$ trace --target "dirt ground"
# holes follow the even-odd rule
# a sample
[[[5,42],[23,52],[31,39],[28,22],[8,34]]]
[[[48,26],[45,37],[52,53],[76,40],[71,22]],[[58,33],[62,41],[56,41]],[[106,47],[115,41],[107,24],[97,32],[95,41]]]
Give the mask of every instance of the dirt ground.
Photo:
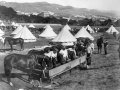
[[[96,44],[95,45],[95,50],[92,56],[92,65],[91,65],[89,70],[84,70],[74,69],[73,68],[71,76],[70,74],[71,73],[67,72],[62,75],[61,74],[61,78],[58,77],[54,78],[54,81],[58,83],[58,85],[54,85],[54,90],[120,90],[120,61],[119,61],[117,49],[118,49],[118,43],[115,39],[111,38],[113,39],[109,39],[108,53],[109,54],[105,56],[104,53],[104,51],[102,51],[102,54],[98,54]],[[26,76],[21,75],[21,71],[15,70],[15,69],[11,72],[15,73],[18,73],[17,77],[13,77],[12,80],[12,81],[14,85],[12,88],[9,84],[7,84],[5,76],[4,78],[4,73],[3,60],[5,55],[6,54],[2,53],[0,55],[0,90],[17,90],[21,88],[28,90],[32,90],[31,86],[28,81],[27,82]],[[102,34],[94,34],[94,38],[95,36],[96,38]],[[27,53],[27,51],[23,52],[24,51],[20,52],[17,53]],[[27,47],[27,46],[28,45],[24,46]],[[105,37],[107,36],[106,34]]]

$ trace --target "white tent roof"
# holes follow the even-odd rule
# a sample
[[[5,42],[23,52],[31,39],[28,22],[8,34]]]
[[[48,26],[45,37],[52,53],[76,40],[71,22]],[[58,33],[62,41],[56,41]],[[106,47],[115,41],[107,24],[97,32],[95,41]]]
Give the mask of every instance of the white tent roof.
[[[35,27],[32,23],[31,25],[30,23],[29,28],[35,28]]]
[[[19,25],[17,22],[14,26],[18,27]]]
[[[75,42],[76,40],[76,38],[70,33],[69,29],[64,26],[60,33],[59,33],[57,37],[52,40],[54,42]]]
[[[16,22],[12,22],[11,26],[12,24],[14,27],[15,23]]]
[[[0,22],[3,22],[1,19]]]
[[[10,34],[17,34],[23,27],[20,25]]]
[[[5,34],[0,28],[0,36],[4,35]]]
[[[112,33],[115,32],[118,34],[119,34],[119,31],[116,30],[115,27],[114,28],[112,24],[111,26],[106,32],[110,34],[114,34]]]
[[[25,26],[12,38],[23,38],[24,40],[24,42],[35,42],[36,41],[36,37],[32,34],[26,26]]]
[[[85,29],[90,31],[90,33],[94,33],[94,31],[88,24]]]
[[[64,27],[69,30],[71,30],[70,26],[69,26],[67,23]]]
[[[54,29],[50,26],[47,26],[45,30],[39,35],[40,37],[49,38],[54,38],[58,35],[52,30]]]
[[[5,26],[5,24],[3,23],[1,23],[0,26]]]
[[[94,40],[94,37],[89,34],[84,27],[82,27],[75,36],[75,38],[84,37],[86,38],[87,37],[91,39],[92,40]]]
[[[45,28],[50,27],[52,27],[48,24],[43,27]]]

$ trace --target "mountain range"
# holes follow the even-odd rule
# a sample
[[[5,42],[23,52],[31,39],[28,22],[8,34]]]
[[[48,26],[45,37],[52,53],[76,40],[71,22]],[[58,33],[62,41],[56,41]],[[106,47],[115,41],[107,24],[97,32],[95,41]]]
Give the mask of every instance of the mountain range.
[[[107,17],[117,17],[117,13],[116,15],[115,12],[111,11],[104,11],[96,10],[92,9],[92,10],[84,8],[77,8],[70,6],[64,6],[57,4],[52,4],[45,2],[39,2],[29,3],[25,3],[9,2],[1,1],[0,4],[1,5],[8,7],[12,7],[15,11],[19,11],[27,13],[38,13],[46,11],[48,11],[52,12],[56,15],[68,17],[73,16],[84,16],[85,14],[85,16],[89,15],[87,16],[92,15],[90,16],[94,15],[95,17],[95,15]]]

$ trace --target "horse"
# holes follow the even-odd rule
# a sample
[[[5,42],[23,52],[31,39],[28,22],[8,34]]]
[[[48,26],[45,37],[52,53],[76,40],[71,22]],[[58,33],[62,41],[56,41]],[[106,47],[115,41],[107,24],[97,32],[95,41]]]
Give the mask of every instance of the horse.
[[[32,55],[27,55],[29,54],[24,55],[20,54],[13,54],[15,53],[7,55],[4,59],[4,72],[7,77],[7,80],[10,85],[13,86],[13,85],[10,78],[11,78],[11,72],[13,68],[18,69],[24,72],[27,72],[29,77],[28,80],[30,79],[32,72],[33,71],[35,66],[38,65],[40,65],[36,62],[36,58]]]
[[[10,37],[6,37],[4,38],[3,47],[4,52],[6,47],[6,43],[7,41],[11,48],[11,51],[13,51],[13,45],[20,44],[21,50],[20,48],[20,52],[22,50],[24,50],[24,39],[20,38],[14,38]]]
[[[45,55],[44,54],[44,53],[48,53],[49,49],[51,53],[53,50],[53,52],[57,52],[56,48],[55,50],[56,47],[47,47],[42,50],[36,50],[34,49],[29,51],[28,54],[30,55],[34,55],[37,59],[38,61],[36,62],[40,62],[39,63],[43,68],[43,64],[42,66],[43,62],[45,62],[48,68],[49,69],[50,69],[56,66],[56,62],[57,60],[55,59],[58,59],[53,57],[49,57]]]

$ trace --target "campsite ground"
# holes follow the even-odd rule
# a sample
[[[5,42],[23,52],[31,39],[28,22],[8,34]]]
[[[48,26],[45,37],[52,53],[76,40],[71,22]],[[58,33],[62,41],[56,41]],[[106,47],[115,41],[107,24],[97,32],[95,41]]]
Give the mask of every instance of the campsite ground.
[[[72,74],[70,76],[69,72],[67,72],[62,75],[61,74],[61,78],[57,77],[53,80],[59,84],[57,86],[56,84],[54,90],[120,90],[120,61],[119,61],[117,49],[118,49],[118,42],[114,39],[113,39],[112,35],[105,34],[104,36],[106,37],[110,37],[109,40],[108,55],[105,56],[103,51],[102,54],[98,54],[96,44],[95,45],[95,50],[92,56],[92,65],[91,65],[89,70],[72,70]],[[21,74],[17,74],[17,76],[16,78],[12,78],[12,83],[13,81],[14,86],[12,87],[6,83],[6,79],[3,74],[4,74],[3,60],[6,55],[6,54],[1,52],[0,55],[0,90],[18,90],[19,88],[23,88],[28,90],[32,90],[31,86],[27,81],[27,80],[22,78],[22,76]],[[37,45],[43,45],[48,44],[47,39],[45,42],[45,39],[39,39],[39,41],[33,44],[34,43],[29,43],[25,44],[25,48],[32,48]],[[26,51],[22,51],[20,52],[15,50],[14,52],[25,54],[28,52]],[[12,72],[14,73],[20,73],[22,72],[14,69]],[[95,36],[96,38],[102,34],[94,34],[94,38]],[[20,47],[16,46],[14,48],[18,49]],[[26,78],[24,75],[23,77]]]

